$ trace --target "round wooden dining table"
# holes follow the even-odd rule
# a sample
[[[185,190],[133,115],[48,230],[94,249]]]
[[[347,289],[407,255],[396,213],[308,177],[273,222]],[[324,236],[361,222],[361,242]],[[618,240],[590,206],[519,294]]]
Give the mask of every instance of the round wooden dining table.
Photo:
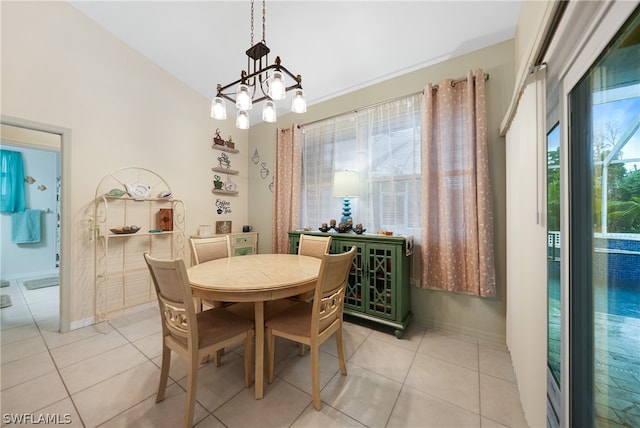
[[[321,260],[313,257],[288,254],[256,254],[224,258],[205,262],[188,268],[188,274],[194,297],[198,297],[213,301],[236,302],[254,302],[255,320],[255,399],[263,398],[264,364],[264,302],[303,294],[314,289],[317,281]]]

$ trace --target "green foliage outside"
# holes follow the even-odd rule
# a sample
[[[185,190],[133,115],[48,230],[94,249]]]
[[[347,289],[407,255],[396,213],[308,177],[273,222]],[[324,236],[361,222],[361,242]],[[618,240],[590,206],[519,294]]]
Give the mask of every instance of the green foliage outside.
[[[640,233],[640,170],[635,168],[628,170],[622,160],[623,151],[619,150],[607,167],[607,233]],[[593,176],[593,219],[594,231],[601,232],[603,169],[602,161],[610,154],[617,136],[617,126],[611,125],[595,139],[593,159],[594,163]],[[560,188],[559,149],[547,153],[547,212],[548,230],[560,230]]]

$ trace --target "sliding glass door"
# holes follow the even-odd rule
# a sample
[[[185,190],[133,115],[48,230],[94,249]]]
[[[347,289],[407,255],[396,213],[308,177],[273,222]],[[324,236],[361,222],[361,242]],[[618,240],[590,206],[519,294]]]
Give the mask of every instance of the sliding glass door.
[[[569,140],[568,144],[569,190],[569,335],[570,425],[582,427],[640,427],[640,13],[637,9],[596,61],[569,94]],[[554,366],[554,356],[552,350],[551,307],[550,303],[549,360],[551,372],[564,368]]]

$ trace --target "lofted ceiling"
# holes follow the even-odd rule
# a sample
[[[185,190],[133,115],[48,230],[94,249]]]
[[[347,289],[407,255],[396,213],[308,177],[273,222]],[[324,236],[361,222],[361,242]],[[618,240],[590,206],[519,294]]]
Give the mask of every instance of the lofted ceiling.
[[[331,1],[275,0],[266,2],[266,42],[271,50],[269,58],[271,64],[279,55],[283,65],[295,74],[301,74],[308,106],[387,79],[513,38],[521,1]],[[246,50],[251,46],[250,31],[250,0],[228,1],[70,1],[72,5],[104,28],[198,92],[209,98],[215,96],[217,83],[226,84],[236,80],[247,66]],[[262,39],[262,1],[254,4],[254,44]]]

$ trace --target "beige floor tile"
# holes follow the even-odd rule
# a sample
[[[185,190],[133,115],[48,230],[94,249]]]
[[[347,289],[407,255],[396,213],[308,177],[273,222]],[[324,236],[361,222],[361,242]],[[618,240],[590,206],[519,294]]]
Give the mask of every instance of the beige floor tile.
[[[36,354],[45,353],[48,355],[48,350],[42,338],[39,334],[38,336],[30,337],[20,341],[13,342],[10,344],[2,346],[1,351],[1,356],[0,361],[4,364],[10,362]]]
[[[56,371],[56,368],[48,352],[43,352],[1,365],[1,373],[2,389],[10,388],[36,378]]]
[[[167,388],[164,400],[156,404],[156,394],[152,396],[102,424],[99,428],[121,428],[125,427],[146,428],[177,427],[182,426],[186,402],[186,392],[175,384],[171,384]],[[210,415],[203,407],[196,402],[194,410],[193,424],[195,425]]]
[[[60,426],[75,428],[80,428],[84,427],[82,421],[76,411],[70,398],[66,398],[41,409],[38,410],[32,414],[28,414],[33,418],[33,423],[20,424],[20,428],[27,427]]]
[[[131,343],[144,354],[147,358],[152,359],[162,355],[162,331],[159,331],[137,340]]]
[[[345,357],[347,361],[370,334],[362,334],[360,330],[347,328],[343,325],[343,344],[345,352]],[[320,350],[337,357],[337,351],[335,338],[331,338],[321,345]]]
[[[514,383],[516,382],[516,379],[510,355],[508,352],[495,349],[491,347],[481,346],[479,348],[479,372],[485,374],[495,377]]]
[[[148,317],[136,322],[126,325],[118,327],[119,326],[113,326],[126,338],[132,342],[162,331],[162,326],[160,317],[156,314],[155,316]]]
[[[474,370],[478,371],[478,345],[458,336],[450,335],[429,335],[424,337],[418,348],[418,353],[433,357]]]
[[[365,428],[366,426],[352,418],[326,404],[319,410],[315,410],[312,405],[308,406],[302,415],[296,419],[291,428],[315,428],[319,427],[328,428]]]
[[[12,328],[32,324],[34,320],[27,305],[19,305],[13,304],[12,306],[0,309],[0,326],[3,331]]]
[[[509,427],[487,418],[483,416],[481,418],[481,427],[484,428],[526,428],[524,427]]]
[[[39,289],[27,290],[21,283],[22,292],[24,296],[26,302],[33,308],[34,304],[44,302],[45,306],[52,307],[57,306],[57,302],[59,302],[60,290],[59,286],[41,288]]]
[[[443,428],[447,427],[456,428],[480,428],[481,424],[479,415],[478,414],[433,397],[415,389],[405,386],[400,393],[398,400],[391,415],[387,427],[392,428],[416,427],[433,428]]]
[[[350,331],[358,333],[367,337],[374,331],[372,328],[355,322],[349,322],[349,320],[354,318],[345,317],[343,328]]]
[[[321,392],[322,401],[363,424],[370,427],[383,427],[391,413],[401,388],[401,383],[395,381],[366,369],[347,363],[348,376],[335,376]]]
[[[57,372],[51,372],[51,373],[25,381],[14,387],[2,390],[0,397],[0,401],[2,404],[2,414],[28,413],[33,413],[68,397],[68,395],[60,378]],[[4,386],[4,375],[3,377],[3,388]]]
[[[83,360],[108,351],[114,349],[127,343],[126,339],[116,331],[112,330],[105,334],[94,335],[89,337],[52,350],[51,353],[59,368],[64,368]]]
[[[263,399],[255,400],[253,388],[244,389],[212,414],[230,428],[241,427],[285,427],[290,425],[303,411],[311,402],[311,396],[279,379],[275,379],[273,383],[265,386]]]
[[[196,400],[210,412],[213,412],[235,395],[244,390],[253,391],[253,387],[245,388],[244,383],[244,360],[234,355],[227,358],[223,358],[222,364],[218,367],[211,363],[206,365],[199,369],[198,374]],[[186,391],[187,385],[187,379],[186,376],[177,384]]]
[[[5,329],[2,330],[0,335],[1,339],[1,342],[3,346],[14,342],[21,341],[28,338],[40,336],[40,332],[38,329],[36,324],[32,322],[32,323],[27,324],[13,328]]]
[[[59,320],[59,316],[56,314],[41,318],[34,318],[36,321],[39,329],[44,333],[46,332],[53,333],[59,332],[60,328]]]
[[[225,425],[212,415],[208,415],[207,417],[200,421],[193,427],[197,428],[226,428]]]
[[[104,334],[113,330],[113,328],[107,324],[102,324],[98,325],[93,325],[63,333],[55,332],[47,332],[43,334],[44,339],[50,349],[54,349],[63,346],[71,344],[87,338]]]
[[[481,407],[481,415],[490,419],[511,427],[526,427],[527,425],[519,398],[518,390],[516,384],[499,379],[486,375],[481,374],[480,379]]]
[[[405,383],[407,385],[432,396],[444,400],[473,412],[479,413],[479,385],[478,372],[464,367],[421,354],[417,354]]]
[[[418,323],[411,323],[405,330],[401,339],[398,339],[392,331],[381,331],[373,330],[370,337],[379,340],[387,342],[395,346],[398,346],[411,351],[416,351],[420,345],[426,328],[422,325]]]
[[[130,310],[125,314],[110,320],[110,324],[116,328],[122,328],[129,325],[135,324],[142,321],[150,319],[156,319],[159,324],[160,322],[159,310],[156,303],[152,307],[148,305],[143,305],[139,308],[134,308]]]
[[[361,345],[353,355],[349,358],[349,362],[399,382],[403,382],[407,375],[415,354],[415,353],[394,345],[389,344],[389,342],[373,339],[370,335]]]
[[[70,393],[74,394],[82,390],[143,363],[148,360],[143,354],[130,344],[126,344],[117,348],[86,359],[61,369],[60,373]]]
[[[310,394],[312,393],[311,382],[311,360],[309,351],[307,351],[304,356],[300,356],[296,353],[291,354],[277,364],[274,371],[276,376],[281,378],[287,382]],[[319,363],[320,385],[321,390],[339,371],[339,365],[338,358],[321,351],[319,353]]]
[[[159,375],[159,369],[149,361],[144,363],[73,395],[72,398],[87,428],[95,427],[156,394]]]
[[[171,352],[171,361],[169,373],[169,376],[173,381],[178,382],[184,379],[187,375],[188,363],[174,352]],[[222,364],[229,362],[235,359],[241,358],[240,356],[234,353],[225,354],[222,359]],[[160,356],[153,358],[152,362],[159,368],[161,368],[162,360],[161,354]],[[201,369],[209,365],[213,364],[212,360],[200,365]]]

